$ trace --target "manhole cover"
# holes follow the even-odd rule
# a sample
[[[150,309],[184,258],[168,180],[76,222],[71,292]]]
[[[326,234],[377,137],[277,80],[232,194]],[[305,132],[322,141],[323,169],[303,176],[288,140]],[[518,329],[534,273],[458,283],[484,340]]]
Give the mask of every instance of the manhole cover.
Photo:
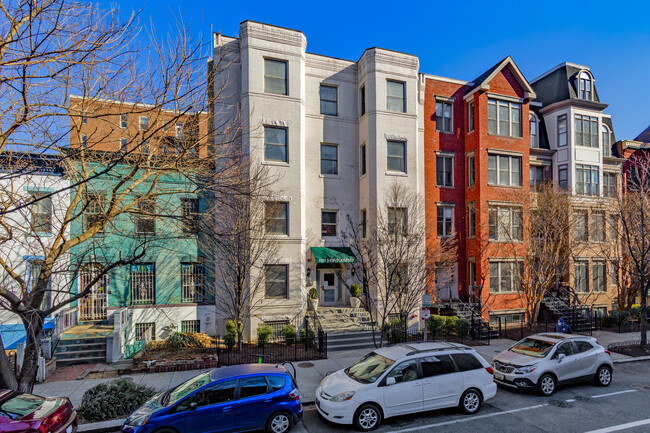
[[[593,402],[596,400],[588,396],[578,395],[574,397],[575,400],[583,402]]]
[[[548,402],[550,405],[562,408],[568,408],[572,407],[572,404],[562,400],[551,399]]]
[[[303,368],[309,368],[314,366],[314,364],[310,362],[304,362],[297,364],[298,367]]]

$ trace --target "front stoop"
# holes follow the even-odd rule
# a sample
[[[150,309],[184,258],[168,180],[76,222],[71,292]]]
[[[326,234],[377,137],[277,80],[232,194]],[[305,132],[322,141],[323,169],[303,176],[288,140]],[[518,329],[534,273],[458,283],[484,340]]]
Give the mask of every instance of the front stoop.
[[[340,307],[320,307],[317,312],[323,331],[327,333],[328,345],[328,353],[335,352],[366,348],[370,349],[375,347],[372,338],[372,322],[369,314],[366,310],[358,308]]]

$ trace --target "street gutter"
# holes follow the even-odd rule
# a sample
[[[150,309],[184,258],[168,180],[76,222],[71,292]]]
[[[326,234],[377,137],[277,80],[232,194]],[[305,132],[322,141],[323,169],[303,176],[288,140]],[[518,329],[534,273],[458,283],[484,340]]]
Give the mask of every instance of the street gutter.
[[[116,419],[102,422],[81,424],[78,426],[77,433],[105,433],[119,431],[126,419]]]

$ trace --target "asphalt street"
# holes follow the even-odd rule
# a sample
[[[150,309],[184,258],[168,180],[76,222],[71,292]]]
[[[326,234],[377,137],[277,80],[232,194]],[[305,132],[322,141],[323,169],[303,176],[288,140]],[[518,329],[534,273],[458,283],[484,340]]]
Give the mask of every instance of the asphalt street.
[[[463,415],[457,410],[453,409],[420,413],[386,420],[376,432],[393,433],[447,432],[462,433],[468,432],[559,433],[604,433],[618,431],[628,433],[650,432],[650,413],[647,406],[650,401],[650,361],[614,365],[614,381],[609,387],[601,388],[590,383],[561,387],[550,399],[505,388],[499,388],[497,396],[484,403],[479,413],[473,416]],[[319,417],[315,407],[306,407],[303,422],[293,428],[295,433],[346,432],[353,430],[353,426],[341,426],[330,423]]]

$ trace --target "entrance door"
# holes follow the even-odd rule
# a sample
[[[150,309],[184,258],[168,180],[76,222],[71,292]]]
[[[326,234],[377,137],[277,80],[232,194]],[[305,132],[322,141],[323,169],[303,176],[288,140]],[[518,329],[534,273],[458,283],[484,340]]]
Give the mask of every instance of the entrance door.
[[[92,284],[90,288],[90,292],[86,297],[79,299],[79,321],[99,321],[107,319],[107,294],[108,276],[104,275],[97,281],[93,285],[93,282],[99,274],[101,270],[100,265],[96,264],[87,264],[80,270],[78,279],[79,293],[87,290],[88,286]]]
[[[321,298],[322,305],[333,305],[339,303],[338,294],[338,283],[337,276],[334,270],[323,270],[322,273]]]

